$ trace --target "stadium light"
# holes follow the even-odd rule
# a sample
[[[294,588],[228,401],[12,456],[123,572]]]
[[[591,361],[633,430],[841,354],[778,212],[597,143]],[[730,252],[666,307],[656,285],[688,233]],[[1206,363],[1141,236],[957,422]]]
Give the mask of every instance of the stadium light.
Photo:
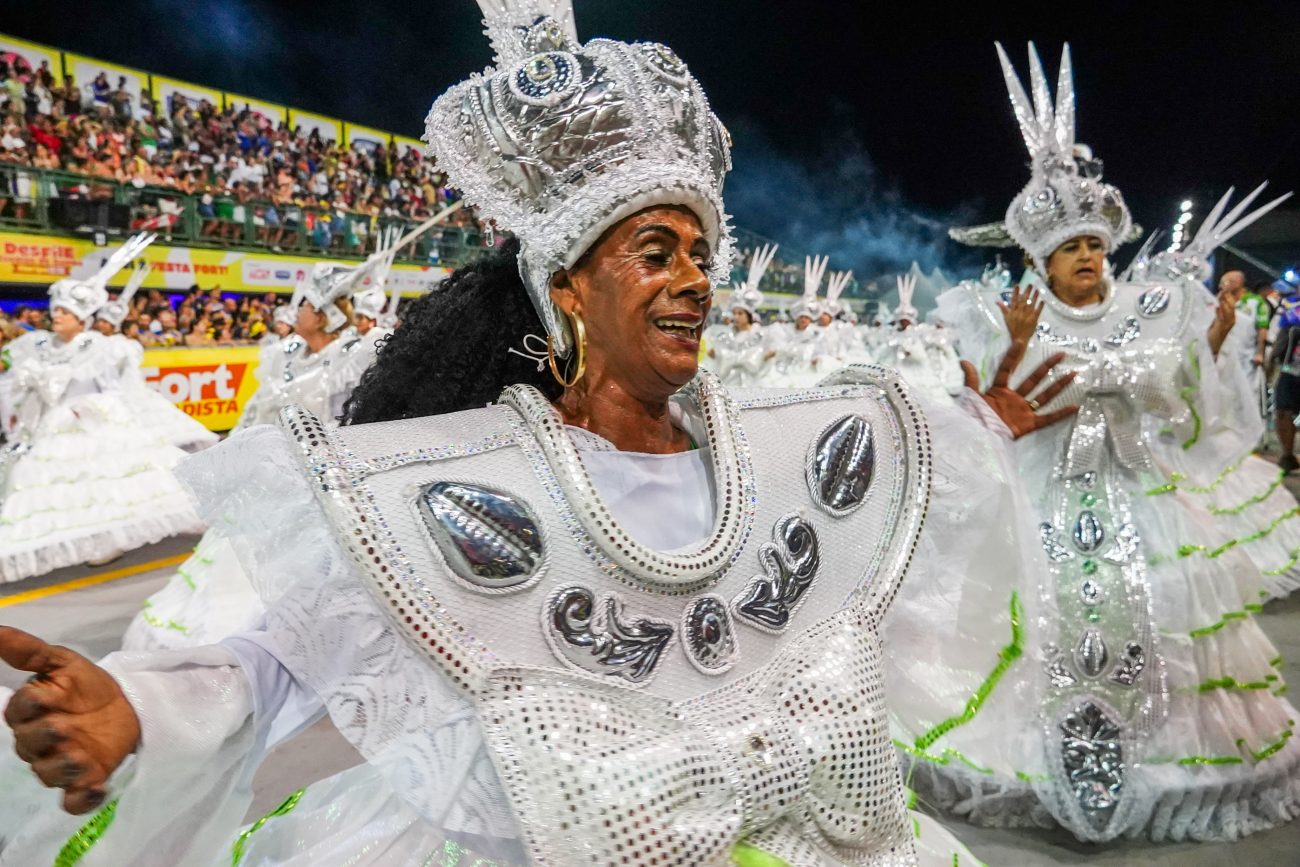
[[[1287,269],[1284,275],[1284,279],[1288,282],[1295,282],[1297,279],[1297,271],[1294,269]]]
[[[1193,202],[1190,200],[1183,200],[1180,205],[1180,211],[1185,213],[1190,211],[1193,206]]]

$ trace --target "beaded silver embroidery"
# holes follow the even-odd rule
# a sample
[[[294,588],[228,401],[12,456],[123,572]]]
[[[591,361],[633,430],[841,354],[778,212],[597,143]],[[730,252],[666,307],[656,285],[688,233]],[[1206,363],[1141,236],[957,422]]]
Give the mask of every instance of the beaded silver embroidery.
[[[1120,727],[1097,702],[1086,699],[1065,715],[1060,724],[1063,766],[1076,799],[1090,822],[1097,827],[1105,827],[1118,803],[1124,787],[1126,770]]]
[[[1135,642],[1127,642],[1125,649],[1125,653],[1112,673],[1111,680],[1116,683],[1128,687],[1133,687],[1145,666],[1145,657],[1141,645]]]
[[[759,559],[765,574],[755,578],[733,604],[737,614],[749,624],[765,631],[780,632],[787,627],[793,614],[815,580],[820,564],[819,542],[813,525],[797,513],[782,517],[773,530],[773,542],[760,547]]]
[[[1137,308],[1140,315],[1147,318],[1154,318],[1166,312],[1170,304],[1171,296],[1169,289],[1163,285],[1156,285],[1142,292],[1139,296],[1137,303]]]
[[[1064,562],[1075,558],[1076,554],[1058,540],[1058,532],[1051,522],[1044,522],[1039,525],[1040,539],[1045,552],[1049,560],[1054,563]]]
[[[1122,347],[1137,339],[1141,333],[1141,325],[1136,317],[1130,316],[1117,323],[1112,333],[1105,338],[1106,345],[1115,348]]]
[[[730,668],[735,660],[737,645],[731,614],[724,600],[716,596],[701,596],[688,606],[683,616],[682,636],[684,648],[691,663],[699,670],[706,674],[721,674]]]
[[[437,482],[424,488],[417,498],[417,507],[423,521],[452,572],[474,586],[492,591],[516,589],[540,574],[544,551],[538,524],[528,506],[515,498],[499,492],[468,484],[445,482]]]
[[[1085,631],[1074,651],[1074,659],[1077,669],[1086,676],[1092,678],[1098,677],[1104,670],[1109,658],[1104,638],[1098,630],[1090,629]]]
[[[1090,510],[1084,510],[1079,515],[1076,520],[1072,536],[1075,547],[1084,554],[1095,552],[1104,541],[1105,535],[1102,525],[1095,513]]]
[[[624,620],[621,615],[621,602],[612,594],[605,595],[599,604],[591,591],[578,585],[560,587],[547,601],[543,613],[546,635],[558,658],[590,673],[621,679],[633,685],[642,685],[650,681],[660,659],[673,637],[674,627],[670,624],[651,619]]]
[[[806,475],[812,499],[823,510],[836,517],[847,515],[862,504],[870,484],[875,462],[875,451],[871,424],[860,415],[847,415],[831,424],[811,446],[806,463]]]
[[[1044,653],[1046,660],[1046,672],[1052,685],[1058,688],[1063,688],[1077,683],[1077,678],[1067,666],[1066,660],[1063,652],[1053,644],[1047,644],[1044,649]]]

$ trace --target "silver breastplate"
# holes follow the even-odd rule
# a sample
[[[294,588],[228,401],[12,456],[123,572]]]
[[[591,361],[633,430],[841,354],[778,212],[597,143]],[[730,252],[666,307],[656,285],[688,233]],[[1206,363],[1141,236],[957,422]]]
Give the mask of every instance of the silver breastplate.
[[[921,524],[929,487],[929,448],[923,420],[896,378],[877,369],[846,370],[835,386],[798,392],[751,392],[732,397],[706,372],[687,388],[708,433],[718,509],[711,536],[684,551],[661,552],[643,547],[611,519],[553,408],[533,389],[512,387],[497,406],[448,416],[326,430],[309,414],[290,407],[282,421],[299,443],[333,526],[396,627],[474,701],[530,853],[538,864],[592,863],[729,864],[732,846],[742,839],[796,865],[914,863],[885,715],[878,624],[906,569]]]

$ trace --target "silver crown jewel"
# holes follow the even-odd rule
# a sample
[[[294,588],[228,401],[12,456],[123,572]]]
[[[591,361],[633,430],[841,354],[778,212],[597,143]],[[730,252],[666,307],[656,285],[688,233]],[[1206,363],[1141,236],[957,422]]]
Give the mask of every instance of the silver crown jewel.
[[[720,286],[730,277],[732,239],[721,197],[724,176],[730,168],[730,138],[684,63],[665,45],[596,39],[579,45],[569,0],[479,0],[498,65],[453,87],[434,102],[426,121],[428,152],[481,216],[520,239],[520,273],[547,331],[563,353],[571,344],[566,321],[550,301],[549,284],[554,272],[572,266],[610,226],[639,211],[659,204],[689,207],[701,221],[713,252],[709,275]]]
[[[764,300],[764,295],[759,288],[761,282],[778,249],[778,244],[768,244],[756,249],[752,252],[748,274],[745,283],[734,288],[730,298],[730,309],[745,309],[751,316],[756,316]]]
[[[1031,180],[1012,202],[1005,216],[1006,231],[1010,238],[1031,255],[1041,271],[1051,253],[1065,241],[1085,234],[1102,238],[1109,252],[1129,239],[1133,220],[1118,188],[1101,181],[1101,161],[1093,158],[1090,148],[1075,142],[1075,102],[1069,46],[1063,47],[1055,104],[1038,54],[1032,42],[1029,46],[1031,96],[1027,94],[1001,44],[996,46],[1014,113],[1030,157]]]
[[[89,324],[100,310],[112,303],[106,287],[109,280],[138,257],[157,237],[153,234],[138,234],[131,237],[109,256],[95,275],[87,279],[63,278],[54,282],[48,290],[51,310],[62,308]]]

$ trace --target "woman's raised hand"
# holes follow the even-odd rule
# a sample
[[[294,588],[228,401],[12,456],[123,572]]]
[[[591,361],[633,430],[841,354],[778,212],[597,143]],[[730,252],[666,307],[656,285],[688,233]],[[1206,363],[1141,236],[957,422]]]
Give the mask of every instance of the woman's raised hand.
[[[1013,344],[1018,343],[1026,345],[1035,332],[1039,318],[1044,307],[1044,303],[1037,289],[1031,287],[1023,290],[1017,285],[1012,290],[1009,302],[998,301],[998,307],[1002,312]]]
[[[31,672],[33,676],[10,698],[3,717],[14,733],[15,753],[29,765],[46,786],[64,789],[63,808],[74,815],[94,810],[104,802],[108,777],[135,750],[140,738],[140,722],[117,682],[103,669],[65,647],[51,645],[30,634],[8,627],[0,627],[0,660],[21,671]]]

